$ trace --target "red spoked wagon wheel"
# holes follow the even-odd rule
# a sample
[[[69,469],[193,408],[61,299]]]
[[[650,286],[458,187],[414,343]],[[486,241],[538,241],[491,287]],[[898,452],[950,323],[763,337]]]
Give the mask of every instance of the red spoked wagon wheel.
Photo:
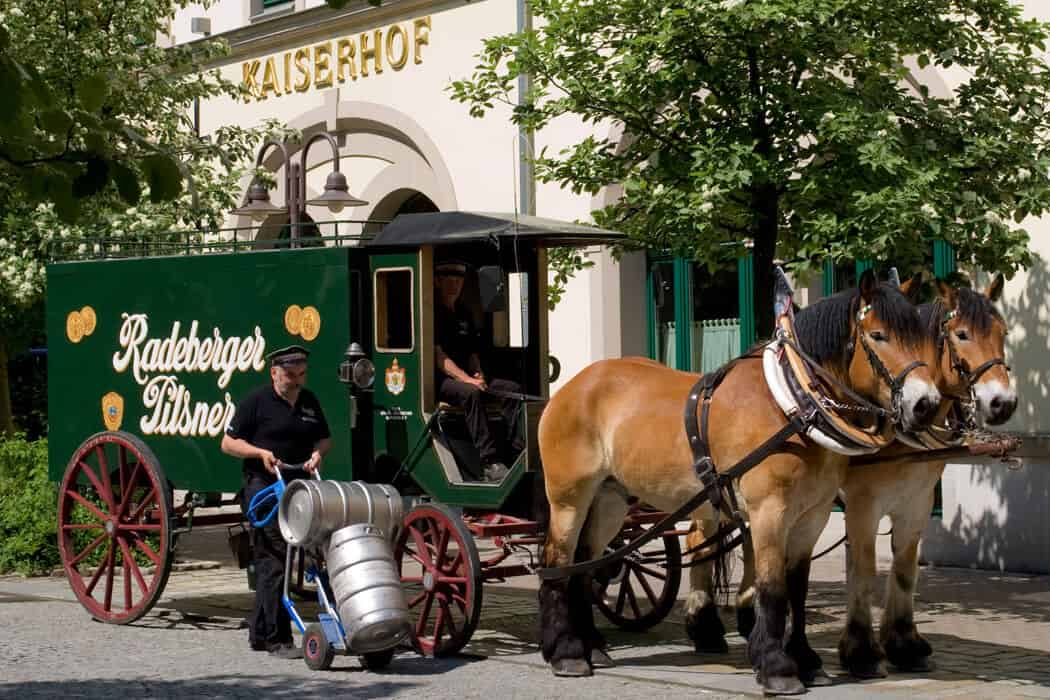
[[[150,610],[164,589],[172,564],[171,494],[168,483],[154,454],[139,438],[124,432],[104,432],[93,435],[78,447],[68,465],[60,487],[58,506],[58,544],[66,575],[78,599],[95,619],[112,624],[126,624],[137,620]]]
[[[424,504],[407,513],[395,547],[395,553],[410,612],[413,616],[413,642],[417,650],[427,656],[445,656],[457,653],[471,638],[479,619],[482,599],[482,581],[480,560],[473,537],[461,518],[441,504]]]
[[[610,571],[598,571],[594,578],[594,601],[601,613],[612,623],[624,630],[640,632],[648,629],[662,621],[671,611],[677,598],[681,581],[681,549],[678,536],[674,534],[666,534],[643,547],[641,552],[633,552]],[[635,531],[627,535],[622,534],[609,546],[616,549],[640,533]],[[646,563],[641,560],[650,558],[666,559],[666,568],[658,563]]]

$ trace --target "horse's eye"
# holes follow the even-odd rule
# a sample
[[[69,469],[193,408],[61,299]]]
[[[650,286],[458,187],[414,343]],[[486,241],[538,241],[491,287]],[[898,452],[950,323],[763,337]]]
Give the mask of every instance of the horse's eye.
[[[955,331],[956,338],[961,341],[968,341],[970,338],[968,331],[960,329]]]
[[[870,332],[869,335],[873,340],[879,342],[883,342],[887,339],[885,334],[881,331],[876,330]]]

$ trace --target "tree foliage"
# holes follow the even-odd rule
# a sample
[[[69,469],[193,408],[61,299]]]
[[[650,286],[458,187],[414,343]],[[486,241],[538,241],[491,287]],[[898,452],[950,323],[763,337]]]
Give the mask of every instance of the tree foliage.
[[[0,87],[7,101],[0,113],[0,357],[43,339],[42,310],[46,264],[56,253],[90,255],[98,251],[93,239],[110,238],[110,250],[119,244],[198,235],[201,230],[221,225],[223,213],[234,205],[241,175],[248,167],[263,130],[228,125],[202,139],[193,128],[192,107],[195,99],[240,95],[241,88],[206,66],[228,51],[223,41],[211,40],[165,48],[166,23],[184,0],[66,0],[61,2],[7,0],[0,11]],[[0,432],[12,430],[7,392],[0,394]]]
[[[594,215],[600,225],[625,231],[647,245],[676,252],[716,267],[741,254],[743,240],[753,240],[760,331],[771,329],[771,262],[778,257],[797,269],[812,269],[825,260],[878,259],[906,268],[920,266],[935,238],[950,241],[962,262],[1009,273],[1031,261],[1022,220],[1045,213],[1050,196],[1050,156],[1046,112],[1050,99],[1050,73],[1043,56],[1050,30],[1005,0],[654,0],[534,0],[535,30],[487,39],[472,77],[452,83],[451,94],[481,117],[498,101],[512,105],[513,122],[537,131],[568,114],[594,126],[593,135],[558,153],[541,152],[536,163],[539,178],[592,194],[615,183],[622,186],[622,198]],[[532,87],[519,103],[515,89],[518,74],[530,75]],[[958,86],[945,91],[940,76],[949,74]]]

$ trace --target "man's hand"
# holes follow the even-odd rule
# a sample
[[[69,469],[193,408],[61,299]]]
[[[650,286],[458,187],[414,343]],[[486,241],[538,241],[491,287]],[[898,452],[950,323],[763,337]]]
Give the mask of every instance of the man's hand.
[[[283,466],[280,460],[269,450],[259,449],[259,453],[258,456],[267,472],[272,474],[276,474],[276,469]]]
[[[318,450],[315,450],[309,459],[304,463],[303,468],[307,473],[314,474],[319,469],[323,456]]]
[[[487,390],[487,383],[482,373],[477,371],[473,376],[469,377],[465,380],[468,383],[478,387],[479,389],[483,391]]]

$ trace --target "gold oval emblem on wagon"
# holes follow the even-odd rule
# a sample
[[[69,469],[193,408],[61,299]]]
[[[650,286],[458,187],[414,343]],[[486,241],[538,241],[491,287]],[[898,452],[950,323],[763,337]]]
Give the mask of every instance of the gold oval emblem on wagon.
[[[289,334],[298,336],[301,330],[303,310],[297,304],[291,304],[286,310],[284,317],[284,321],[285,327]]]
[[[66,330],[67,338],[73,343],[79,343],[85,335],[84,330],[84,323],[81,315],[79,311],[72,311],[67,315],[66,324]]]
[[[319,312],[314,306],[307,306],[302,310],[301,329],[301,335],[305,340],[310,341],[314,340],[319,334],[321,323]]]
[[[85,306],[79,311],[83,326],[83,335],[88,336],[92,335],[97,326],[97,314],[91,306]]]
[[[123,399],[120,395],[115,392],[109,392],[102,397],[102,414],[104,424],[107,430],[114,431],[119,429],[122,421],[124,404]]]

